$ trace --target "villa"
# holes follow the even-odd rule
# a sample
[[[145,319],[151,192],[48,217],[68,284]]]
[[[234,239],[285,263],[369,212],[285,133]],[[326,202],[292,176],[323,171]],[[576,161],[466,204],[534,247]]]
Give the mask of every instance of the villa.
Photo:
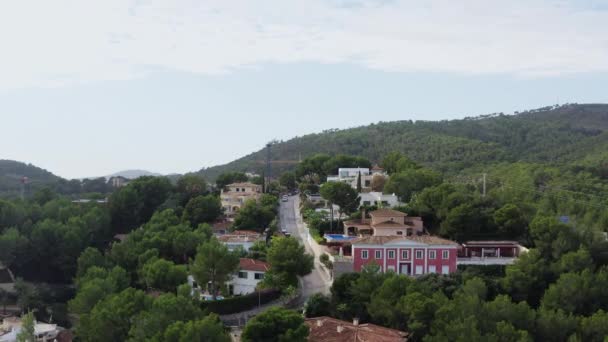
[[[389,209],[379,209],[369,213],[370,218],[366,218],[366,211],[363,210],[361,219],[344,221],[344,235],[349,236],[410,236],[424,233],[423,220],[419,217],[412,217],[402,212]]]
[[[239,270],[227,284],[229,293],[231,295],[246,295],[255,292],[257,286],[264,278],[265,273],[270,269],[269,263],[249,258],[241,258],[239,264]]]
[[[260,198],[262,191],[261,185],[250,183],[234,183],[226,186],[226,189],[221,189],[220,198],[223,209],[226,216],[231,217],[235,215],[248,200],[257,200]]]
[[[382,177],[385,181],[388,176],[386,172],[380,166],[376,166],[371,169],[367,168],[338,168],[338,175],[327,176],[327,182],[343,182],[347,184],[351,185],[352,188],[357,189],[358,187],[359,177],[361,182],[361,189],[367,192],[372,191],[372,183],[374,177]]]
[[[382,272],[390,271],[411,276],[418,276],[430,273],[450,274],[456,271],[457,265],[458,243],[431,235],[415,235],[413,236],[370,236],[357,239],[352,242],[352,254],[353,270],[359,272],[368,264],[377,264]]]

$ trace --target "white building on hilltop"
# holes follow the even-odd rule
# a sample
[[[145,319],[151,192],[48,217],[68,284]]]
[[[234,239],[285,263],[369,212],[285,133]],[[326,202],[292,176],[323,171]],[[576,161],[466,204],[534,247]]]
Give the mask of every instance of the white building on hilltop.
[[[357,189],[358,185],[358,179],[361,174],[361,186],[362,190],[367,191],[372,191],[372,181],[374,177],[380,177],[385,179],[389,177],[382,168],[376,166],[371,169],[367,168],[338,168],[338,175],[327,176],[327,182],[343,182],[347,184],[351,185],[352,188]]]

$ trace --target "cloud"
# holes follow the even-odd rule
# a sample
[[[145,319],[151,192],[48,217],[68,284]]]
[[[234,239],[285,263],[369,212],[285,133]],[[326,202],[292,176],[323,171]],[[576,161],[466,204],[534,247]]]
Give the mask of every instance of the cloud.
[[[351,63],[374,69],[392,72],[447,72],[463,74],[487,74],[504,73],[522,77],[543,77],[575,73],[608,71],[608,6],[606,1],[591,1],[584,7],[580,1],[520,0],[430,0],[426,1],[346,0],[253,1],[213,0],[204,1],[184,0],[161,1],[157,0],[51,1],[13,0],[0,3],[0,88],[66,85],[104,80],[136,79],[161,68],[201,74],[221,74],[247,67],[271,63]]]

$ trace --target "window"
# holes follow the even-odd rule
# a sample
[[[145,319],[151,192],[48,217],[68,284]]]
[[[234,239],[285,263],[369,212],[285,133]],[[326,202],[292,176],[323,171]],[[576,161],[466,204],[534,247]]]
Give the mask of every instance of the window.
[[[365,187],[370,187],[371,183],[371,181],[369,180],[365,180]]]
[[[423,274],[423,266],[416,266],[415,269],[415,273],[416,275],[420,275]]]
[[[395,266],[387,266],[387,271],[394,272],[395,272]]]
[[[361,253],[361,258],[364,259],[368,259],[368,250],[362,250]]]
[[[239,271],[238,274],[238,278],[245,279],[249,278],[247,276],[247,272],[241,271]]]
[[[403,231],[397,231],[396,234],[399,235],[403,235]]]
[[[384,206],[388,206],[389,202],[388,204],[388,201],[382,201],[382,205]]]
[[[366,206],[368,206],[372,203],[369,201],[363,201],[363,204]]]
[[[378,250],[376,250],[375,253],[375,259],[381,259],[382,257],[382,251]]]
[[[416,259],[422,259],[423,257],[423,251],[421,250],[416,250]]]
[[[402,259],[409,259],[409,250],[402,250]]]
[[[264,279],[264,274],[262,273],[255,273],[254,275],[254,279],[259,280]]]
[[[429,259],[436,259],[436,251],[434,250],[430,250],[429,253]]]
[[[395,251],[393,250],[389,250],[388,253],[388,259],[395,259]]]
[[[431,273],[436,273],[436,266],[434,265],[430,265],[429,268],[428,272]]]
[[[449,259],[449,251],[447,250],[443,250],[442,253],[442,259]]]

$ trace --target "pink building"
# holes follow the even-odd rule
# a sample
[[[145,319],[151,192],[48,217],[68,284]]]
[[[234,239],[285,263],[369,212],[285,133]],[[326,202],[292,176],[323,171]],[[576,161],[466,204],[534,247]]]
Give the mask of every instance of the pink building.
[[[376,263],[383,272],[391,271],[401,274],[416,276],[432,273],[449,274],[456,271],[457,263],[458,243],[430,235],[414,235],[412,236],[371,236],[360,238],[352,242],[353,271],[358,272],[367,264]]]

